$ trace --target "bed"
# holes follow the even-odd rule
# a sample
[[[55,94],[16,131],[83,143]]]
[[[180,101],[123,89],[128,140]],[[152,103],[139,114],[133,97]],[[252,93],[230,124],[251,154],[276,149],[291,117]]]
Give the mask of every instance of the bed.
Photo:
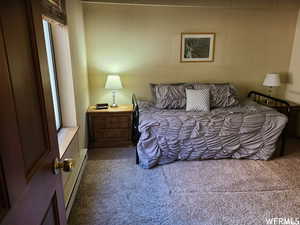
[[[161,107],[161,103],[145,101],[137,101],[134,95],[133,100],[135,108],[134,115],[134,136],[137,143],[137,161],[142,168],[151,168],[157,165],[161,165],[181,160],[226,159],[224,158],[263,160],[267,160],[271,158],[276,149],[276,144],[287,122],[287,117],[271,108],[261,105],[250,99],[236,103],[236,95],[230,96],[234,90],[230,84],[224,93],[224,83],[220,86],[213,84],[214,89],[223,89],[217,93],[210,93],[210,95],[217,95],[214,100],[221,102],[219,98],[225,98],[226,103],[224,107],[213,107],[208,111],[188,111],[183,107]],[[171,91],[171,95],[179,105],[186,105],[183,99],[178,100],[178,96],[173,96],[175,92]],[[163,90],[164,94],[170,92]],[[161,100],[156,97],[156,102]],[[175,101],[170,100],[173,105]],[[212,91],[211,84],[208,84]],[[187,88],[185,85],[182,90]],[[162,99],[166,100],[165,95]],[[171,84],[172,88],[175,84]]]

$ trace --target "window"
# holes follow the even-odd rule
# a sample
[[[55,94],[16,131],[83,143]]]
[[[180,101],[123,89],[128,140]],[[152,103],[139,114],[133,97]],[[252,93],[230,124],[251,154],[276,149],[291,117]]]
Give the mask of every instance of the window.
[[[51,28],[51,24],[47,21],[43,19],[44,38],[45,36],[46,50],[47,54],[48,68],[50,76],[51,89],[53,102],[55,118],[56,128],[58,130],[62,127],[62,123],[61,108],[59,94],[57,78],[57,74],[55,61],[53,44]]]

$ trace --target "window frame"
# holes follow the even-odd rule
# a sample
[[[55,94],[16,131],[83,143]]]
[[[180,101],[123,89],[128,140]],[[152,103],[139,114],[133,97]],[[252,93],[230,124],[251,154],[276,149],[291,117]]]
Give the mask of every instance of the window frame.
[[[43,18],[43,23],[44,21],[46,22],[49,33],[48,35],[49,37],[49,42],[51,50],[51,56],[53,64],[54,81],[55,83],[56,89],[55,87],[56,93],[57,99],[56,99],[58,107],[58,115],[59,127],[55,129],[57,130],[57,134],[60,131],[63,126],[62,113],[61,108],[60,93],[57,75],[57,70],[55,56],[55,51],[53,42],[52,29],[52,25],[47,19]],[[51,87],[52,100],[53,102],[54,95],[53,97],[52,89]],[[55,121],[56,119],[56,117],[54,112]],[[47,63],[49,63],[48,60],[47,58]],[[45,30],[42,31],[45,33]],[[46,38],[45,41],[46,43]],[[54,103],[53,106],[54,108]],[[56,127],[56,125],[54,126]],[[48,55],[48,52],[47,53]],[[48,69],[49,71],[49,68]],[[50,77],[50,74],[49,75]]]

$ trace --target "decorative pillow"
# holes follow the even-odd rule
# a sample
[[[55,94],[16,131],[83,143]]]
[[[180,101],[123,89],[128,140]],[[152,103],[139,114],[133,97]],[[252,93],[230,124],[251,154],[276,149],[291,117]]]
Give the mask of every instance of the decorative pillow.
[[[186,111],[200,111],[209,112],[210,110],[210,89],[208,88],[204,88],[202,89],[197,90],[191,89],[186,89],[186,96],[187,100],[186,105]]]
[[[186,104],[186,96],[185,89],[188,88],[192,88],[192,86],[190,85],[179,83],[181,84],[150,84],[152,91],[153,96],[155,105],[155,107],[162,109],[181,109],[185,108]]]
[[[212,108],[221,108],[234,106],[239,104],[239,99],[237,94],[237,90],[231,84],[227,83],[214,84],[198,83],[194,83],[193,86],[194,89],[201,89],[209,87],[210,89],[211,98],[210,99],[210,103]]]

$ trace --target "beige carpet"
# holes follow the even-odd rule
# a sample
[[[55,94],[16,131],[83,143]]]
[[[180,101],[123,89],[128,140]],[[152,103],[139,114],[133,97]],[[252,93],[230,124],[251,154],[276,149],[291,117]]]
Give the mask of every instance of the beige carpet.
[[[89,151],[89,161],[80,186],[76,200],[69,219],[69,225],[213,225],[260,225],[267,224],[266,219],[274,217],[296,218],[300,217],[300,140],[290,139],[286,156],[267,161],[232,160],[184,161],[158,167],[148,170],[139,168],[135,163],[135,155],[134,148],[98,149]]]

